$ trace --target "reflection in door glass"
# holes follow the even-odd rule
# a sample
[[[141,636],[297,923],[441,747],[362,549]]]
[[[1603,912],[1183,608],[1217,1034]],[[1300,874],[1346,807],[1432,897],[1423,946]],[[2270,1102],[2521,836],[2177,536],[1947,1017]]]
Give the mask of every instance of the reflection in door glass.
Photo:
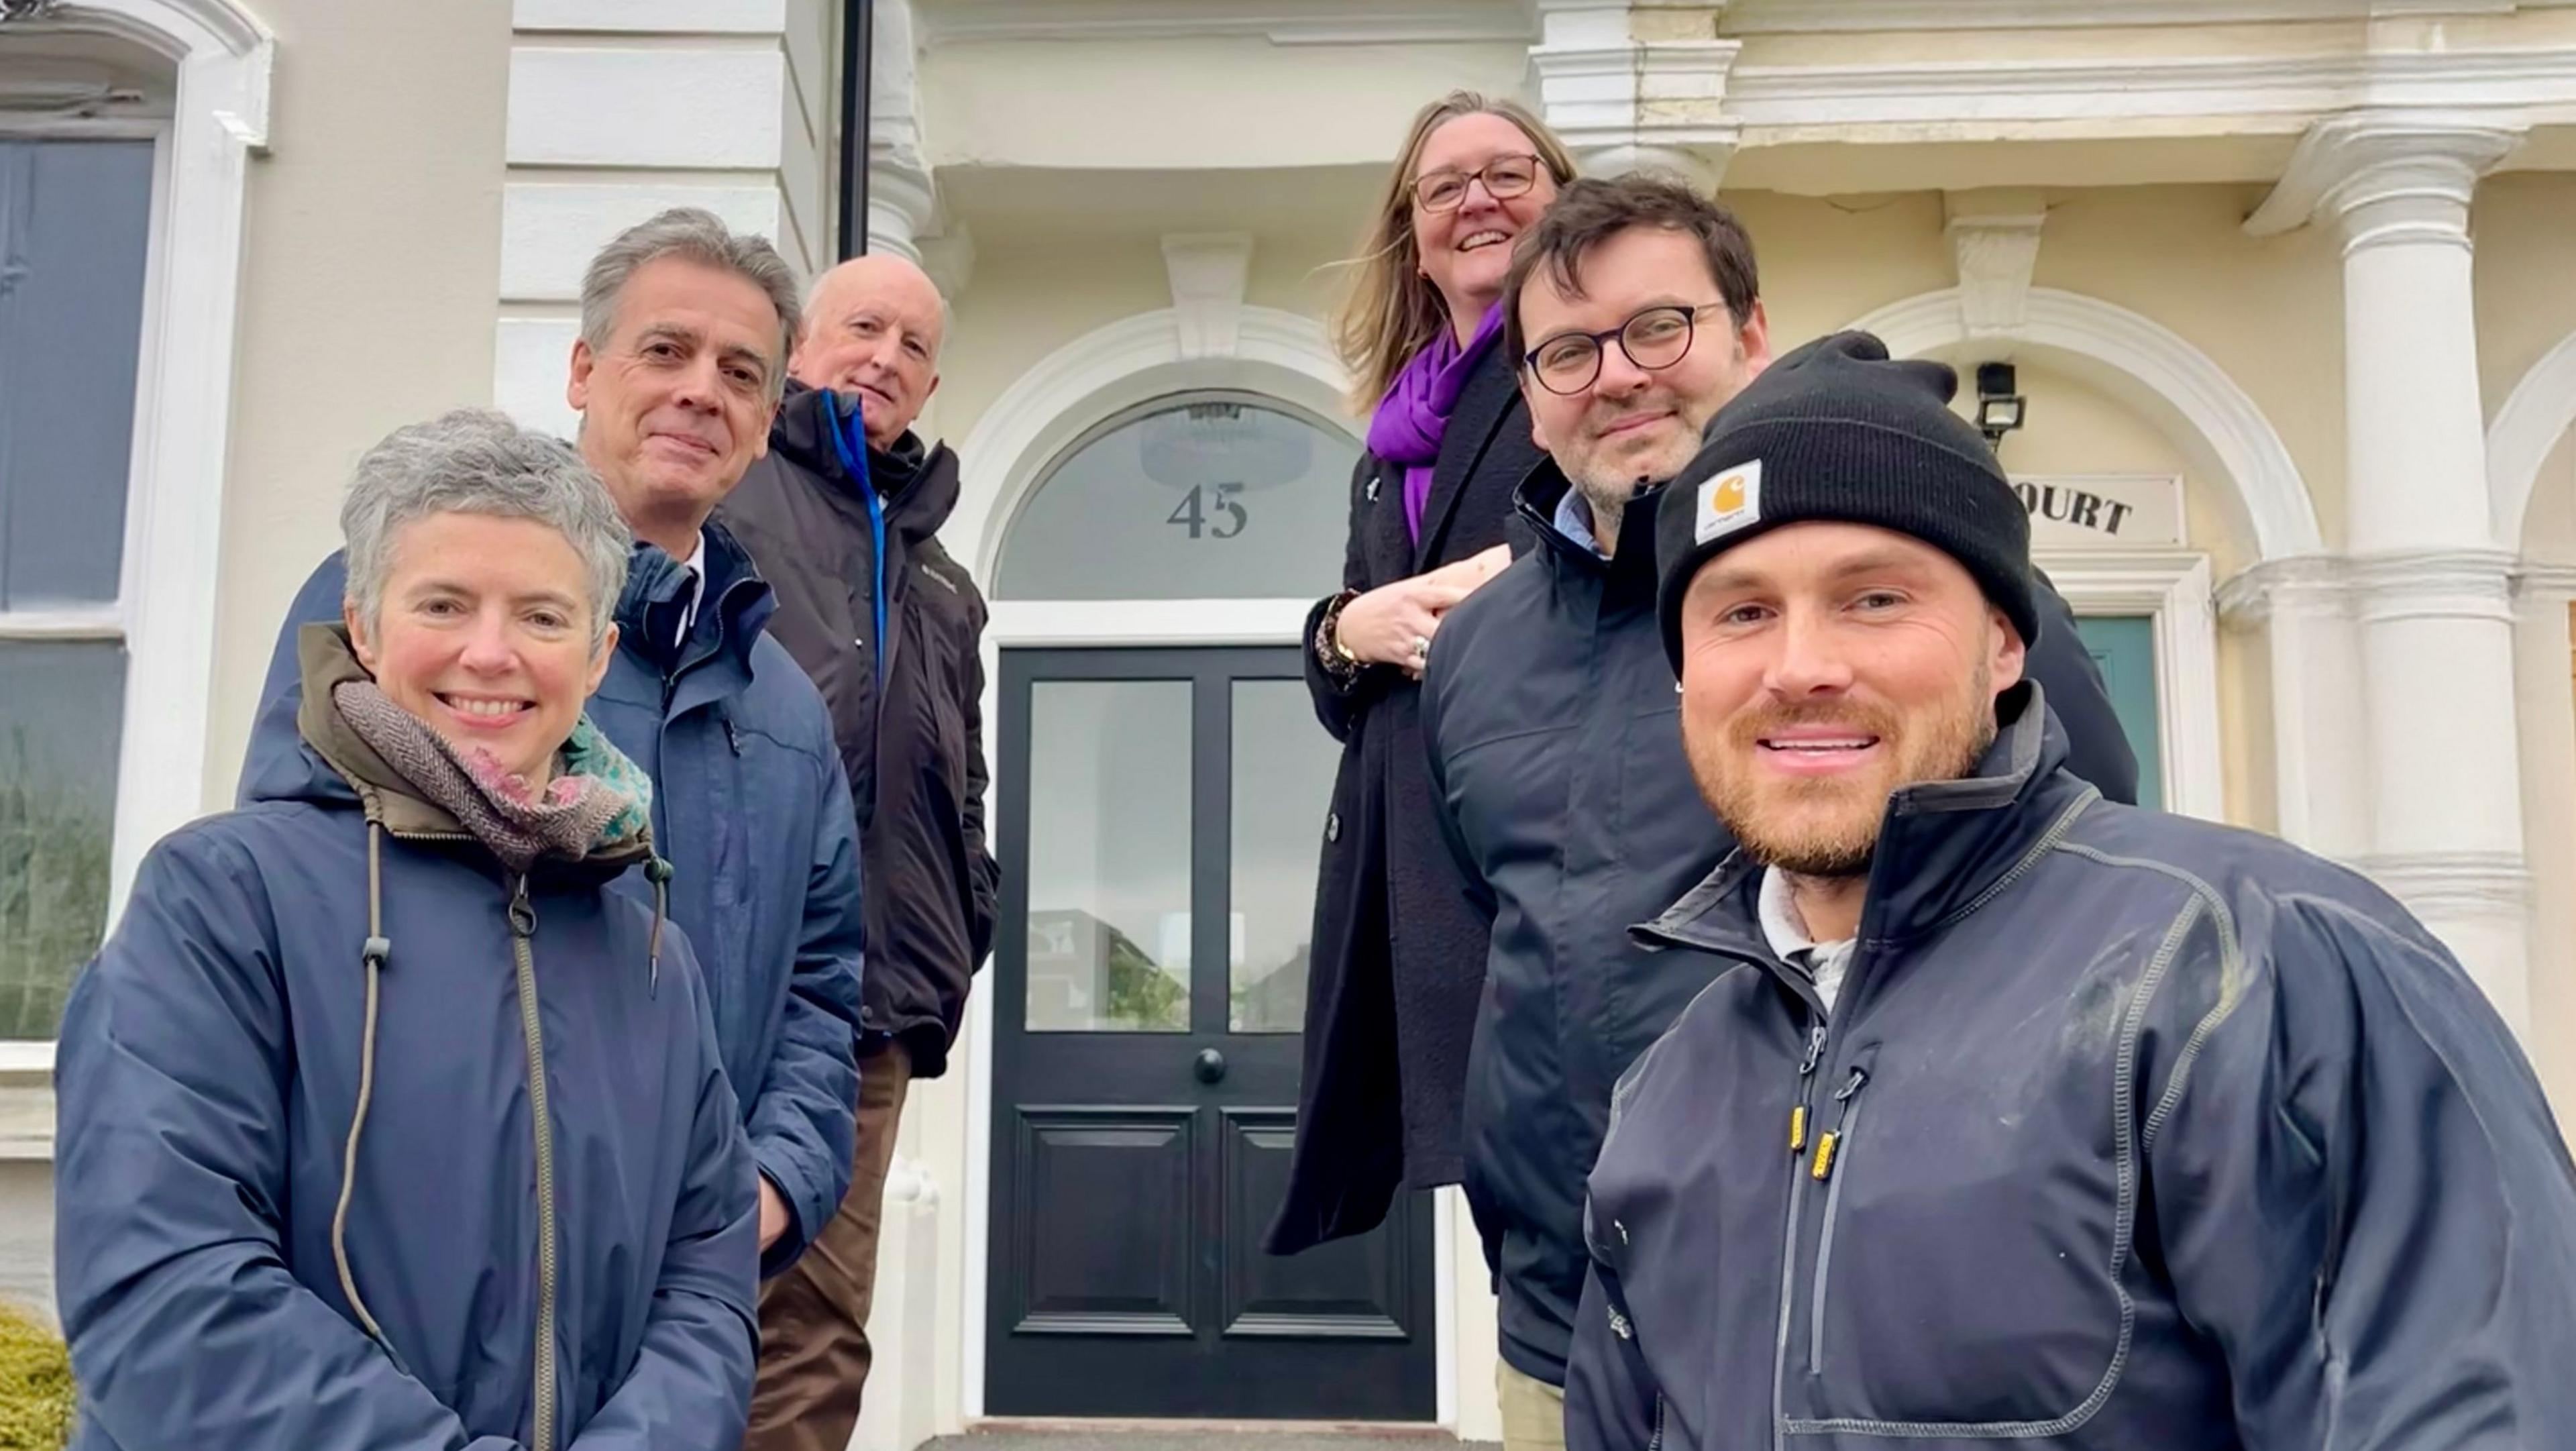
[[[1339,751],[1334,741],[1315,725],[1305,684],[1298,680],[1237,680],[1233,685],[1232,718],[1229,964],[1230,1028],[1237,1032],[1300,1032],[1305,1009],[1320,824],[1328,806]]]
[[[1041,681],[1032,685],[1030,719],[1028,915],[1026,1030],[1036,1032],[1072,1031],[1186,1032],[1190,1017],[1191,755],[1192,687],[1189,681]]]

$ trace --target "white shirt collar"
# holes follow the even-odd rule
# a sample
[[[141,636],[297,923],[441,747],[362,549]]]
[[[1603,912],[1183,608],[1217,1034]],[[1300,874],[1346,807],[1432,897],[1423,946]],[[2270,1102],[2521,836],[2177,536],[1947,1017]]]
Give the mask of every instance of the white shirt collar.
[[[1757,915],[1768,944],[1783,961],[1806,970],[1814,980],[1827,1009],[1831,1011],[1854,952],[1855,941],[1849,938],[1820,944],[1810,936],[1797,909],[1788,875],[1774,868],[1766,868],[1758,890]]]

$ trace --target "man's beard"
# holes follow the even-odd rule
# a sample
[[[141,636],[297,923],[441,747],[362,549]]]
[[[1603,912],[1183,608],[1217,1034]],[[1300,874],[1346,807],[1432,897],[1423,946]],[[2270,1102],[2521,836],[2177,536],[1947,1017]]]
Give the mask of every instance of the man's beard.
[[[1980,659],[1967,694],[1909,732],[1903,732],[1896,714],[1878,706],[1835,705],[1777,708],[1747,713],[1723,725],[1715,741],[1685,730],[1685,749],[1704,798],[1747,854],[1756,862],[1799,876],[1826,878],[1865,876],[1872,864],[1888,801],[1895,791],[1914,784],[1961,779],[1971,774],[1996,737],[1990,668]],[[1876,737],[1893,762],[1861,776],[1807,779],[1770,775],[1759,765],[1760,739],[1781,729],[1825,724]]]

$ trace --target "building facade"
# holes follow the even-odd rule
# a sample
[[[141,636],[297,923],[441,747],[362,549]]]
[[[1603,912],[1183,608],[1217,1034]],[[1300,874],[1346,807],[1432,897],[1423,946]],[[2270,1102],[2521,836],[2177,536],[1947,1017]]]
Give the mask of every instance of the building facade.
[[[1288,1143],[1309,895],[1332,756],[1293,679],[1304,608],[1335,586],[1357,431],[1323,324],[1346,259],[1414,108],[1455,86],[1529,98],[1592,168],[1660,165],[1719,189],[1757,238],[1775,339],[1867,326],[1899,353],[2010,367],[2026,423],[2000,446],[2034,513],[2042,562],[2085,621],[2162,805],[2271,831],[2373,873],[2450,942],[2522,1037],[2565,1116],[2576,1097],[2576,3],[2502,0],[877,0],[865,172],[869,245],[920,257],[953,302],[943,381],[921,428],[958,446],[965,494],[943,538],[993,596],[984,717],[1008,918],[948,1077],[916,1088],[893,1179],[865,1445],[898,1447],[990,1415],[1411,1419],[1492,1435],[1493,1307],[1472,1229],[1454,1193],[1424,1200],[1375,1239],[1282,1267],[1254,1243]],[[336,493],[358,451],[397,424],[467,402],[570,430],[562,389],[580,269],[597,244],[660,206],[690,201],[773,237],[809,277],[833,260],[841,192],[841,0],[11,0],[0,47],[0,1293],[44,1295],[51,1015],[144,848],[168,827],[229,802],[277,612],[336,535]]]

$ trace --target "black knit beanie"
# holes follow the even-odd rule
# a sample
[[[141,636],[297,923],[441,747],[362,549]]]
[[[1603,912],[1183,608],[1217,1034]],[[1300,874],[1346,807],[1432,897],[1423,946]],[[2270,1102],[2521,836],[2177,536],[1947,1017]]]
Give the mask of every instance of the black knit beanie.
[[[1789,522],[1828,520],[1873,525],[1919,538],[1956,558],[2030,645],[2038,638],[2027,511],[1980,432],[1946,406],[1958,388],[1954,369],[1929,360],[1891,361],[1883,341],[1865,332],[1844,332],[1811,343],[1776,361],[1710,421],[1700,451],[1663,494],[1656,525],[1659,617],[1668,657],[1680,671],[1682,600],[1701,566],[1715,555]]]

